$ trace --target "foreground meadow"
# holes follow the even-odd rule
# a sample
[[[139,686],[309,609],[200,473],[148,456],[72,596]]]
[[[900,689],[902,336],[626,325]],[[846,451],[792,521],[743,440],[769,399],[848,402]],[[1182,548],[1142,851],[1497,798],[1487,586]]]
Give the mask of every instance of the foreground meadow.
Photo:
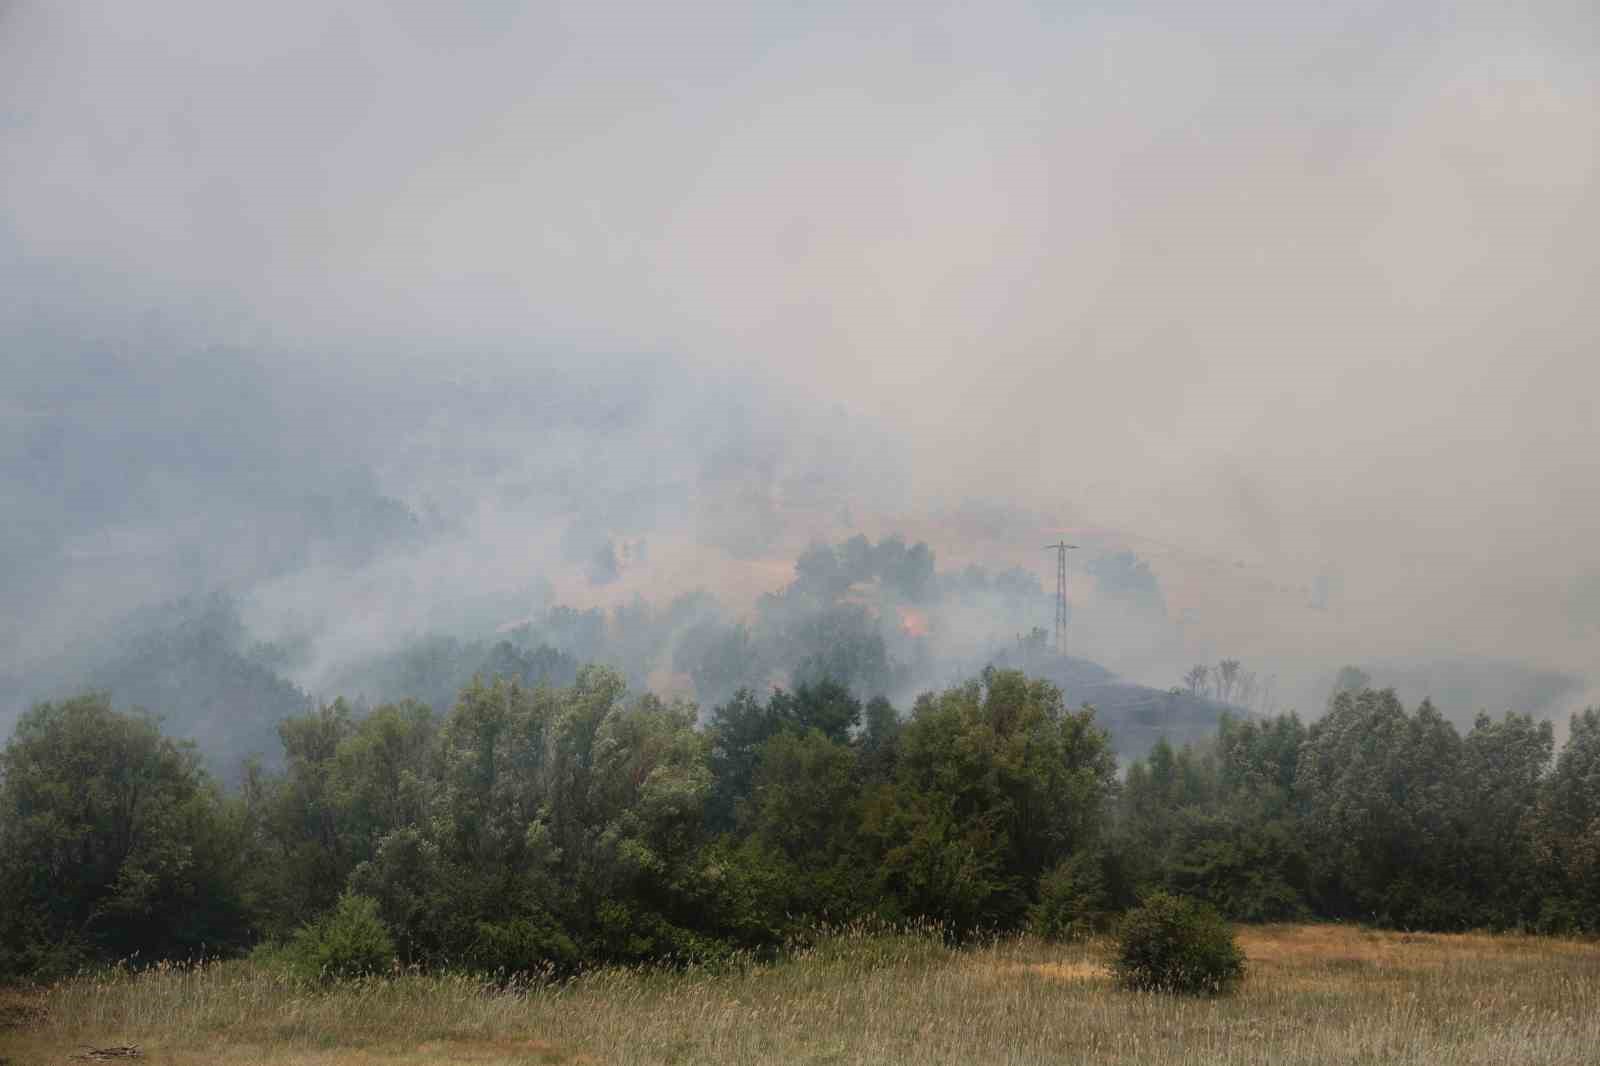
[[[1057,946],[1019,938],[954,952],[925,937],[846,936],[783,962],[719,974],[604,971],[561,986],[507,992],[490,990],[469,978],[409,976],[318,993],[298,989],[264,966],[243,962],[79,979],[34,993],[0,992],[0,1057],[12,1064],[64,1062],[85,1046],[139,1044],[148,1063],[197,1064],[519,1063],[1267,1063],[1590,1064],[1600,1061],[1600,945],[1510,936],[1402,934],[1320,925],[1243,928],[1239,937],[1251,963],[1242,991],[1221,1001],[1126,993],[1114,988],[1101,963],[1104,945]]]

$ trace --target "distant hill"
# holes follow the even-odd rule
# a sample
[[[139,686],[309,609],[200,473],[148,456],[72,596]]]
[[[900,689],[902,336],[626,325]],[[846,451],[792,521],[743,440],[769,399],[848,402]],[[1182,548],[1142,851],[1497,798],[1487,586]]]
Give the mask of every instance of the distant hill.
[[[1245,709],[1184,691],[1163,690],[1128,682],[1091,660],[1058,656],[1049,651],[1023,648],[996,656],[995,666],[1017,666],[1034,676],[1046,678],[1061,688],[1069,708],[1089,704],[1095,708],[1097,721],[1108,731],[1115,751],[1126,759],[1142,756],[1163,736],[1175,745],[1200,740],[1214,732],[1220,715],[1226,711],[1240,717],[1249,714]]]

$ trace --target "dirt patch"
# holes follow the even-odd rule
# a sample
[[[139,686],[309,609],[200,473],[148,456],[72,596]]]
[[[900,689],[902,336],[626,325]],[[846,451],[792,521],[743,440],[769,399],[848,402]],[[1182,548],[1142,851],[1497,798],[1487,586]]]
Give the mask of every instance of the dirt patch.
[[[1028,971],[1052,980],[1063,981],[1085,981],[1105,979],[1111,976],[1110,970],[1101,964],[1085,961],[1032,964],[1027,967]]]
[[[1250,963],[1271,968],[1351,972],[1368,971],[1435,971],[1467,961],[1530,959],[1553,955],[1600,954],[1593,945],[1504,935],[1381,932],[1347,925],[1330,925],[1241,927],[1238,940]]]
[[[1085,960],[1029,963],[991,963],[981,967],[980,971],[984,976],[999,977],[1038,976],[1052,981],[1069,982],[1082,982],[1106,979],[1111,976],[1110,971],[1103,965]]]

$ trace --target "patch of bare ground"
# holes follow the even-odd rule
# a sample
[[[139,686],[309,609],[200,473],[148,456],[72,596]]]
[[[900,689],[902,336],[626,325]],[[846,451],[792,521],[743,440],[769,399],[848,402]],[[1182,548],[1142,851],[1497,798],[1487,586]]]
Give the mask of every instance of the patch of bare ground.
[[[1110,981],[1112,976],[1110,969],[1103,963],[1082,959],[1067,961],[1029,962],[998,962],[986,959],[971,964],[973,972],[983,977],[996,978],[1024,978],[1033,977],[1056,981],[1074,982],[1085,981]]]

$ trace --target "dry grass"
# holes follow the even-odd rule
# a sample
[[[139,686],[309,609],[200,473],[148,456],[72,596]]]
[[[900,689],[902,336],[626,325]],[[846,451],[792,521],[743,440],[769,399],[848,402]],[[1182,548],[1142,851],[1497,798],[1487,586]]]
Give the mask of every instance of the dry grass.
[[[1522,937],[1402,935],[1337,926],[1279,926],[1241,930],[1251,972],[1238,995],[1217,1001],[1125,993],[1111,986],[1096,945],[1058,947],[1021,939],[954,953],[923,937],[843,937],[794,960],[717,975],[606,971],[566,985],[511,992],[490,990],[467,978],[410,976],[318,993],[299,989],[260,965],[241,963],[77,979],[35,994],[5,993],[0,1002],[0,1055],[15,1063],[62,1062],[82,1044],[138,1043],[151,1063],[197,1064],[294,1063],[351,1066],[371,1062],[516,1064],[643,1063],[1264,1063],[1592,1064],[1600,1060],[1600,946]]]

